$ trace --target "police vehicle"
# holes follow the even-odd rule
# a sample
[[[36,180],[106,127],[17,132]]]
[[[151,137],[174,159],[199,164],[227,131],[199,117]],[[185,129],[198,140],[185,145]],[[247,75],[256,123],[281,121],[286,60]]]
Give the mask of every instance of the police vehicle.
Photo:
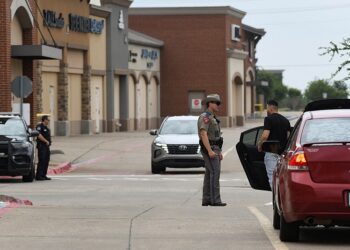
[[[12,113],[0,113],[0,176],[22,176],[24,182],[32,182],[35,176],[35,152],[36,144],[34,138],[38,136],[38,132],[30,129],[21,115]]]

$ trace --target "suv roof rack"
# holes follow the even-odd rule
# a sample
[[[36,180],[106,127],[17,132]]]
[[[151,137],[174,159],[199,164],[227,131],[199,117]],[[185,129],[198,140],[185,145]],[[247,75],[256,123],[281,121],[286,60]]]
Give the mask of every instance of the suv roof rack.
[[[0,116],[12,116],[13,118],[13,116],[17,117],[21,117],[22,116],[18,113],[6,112],[0,112]]]
[[[305,108],[304,112],[311,111],[323,110],[340,109],[350,109],[350,99],[327,99],[323,100],[320,100],[309,103]]]

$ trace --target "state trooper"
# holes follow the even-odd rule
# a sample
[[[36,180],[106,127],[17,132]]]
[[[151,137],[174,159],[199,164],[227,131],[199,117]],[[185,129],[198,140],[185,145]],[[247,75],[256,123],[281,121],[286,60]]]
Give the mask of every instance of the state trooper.
[[[50,130],[48,127],[49,122],[49,118],[47,115],[43,115],[41,120],[43,121],[37,125],[36,130],[40,133],[38,137],[37,137],[38,159],[36,178],[36,180],[42,181],[43,180],[51,180],[51,178],[47,177],[47,172],[50,159],[50,155],[51,135]]]
[[[220,191],[220,183],[219,183],[221,167],[221,162],[223,159],[222,150],[223,138],[221,137],[220,122],[216,115],[219,110],[219,106],[221,102],[219,94],[211,94],[206,97],[205,101],[207,109],[204,113],[199,116],[198,123],[198,128],[201,150],[205,164],[205,172],[203,186],[202,206],[226,206],[226,203],[221,202]]]

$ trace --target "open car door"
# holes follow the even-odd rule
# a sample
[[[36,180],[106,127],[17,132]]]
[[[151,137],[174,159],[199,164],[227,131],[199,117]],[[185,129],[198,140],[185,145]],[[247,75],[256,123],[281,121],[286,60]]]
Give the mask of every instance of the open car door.
[[[264,163],[264,158],[265,152],[258,152],[257,145],[263,131],[263,126],[261,126],[242,132],[240,137],[240,141],[236,144],[236,149],[245,172],[250,184],[252,188],[259,190],[265,190],[270,191],[271,189],[269,184],[265,166]]]

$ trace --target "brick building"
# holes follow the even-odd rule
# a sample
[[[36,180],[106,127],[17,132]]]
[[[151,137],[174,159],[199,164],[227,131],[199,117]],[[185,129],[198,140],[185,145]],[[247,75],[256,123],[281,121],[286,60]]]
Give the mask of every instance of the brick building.
[[[37,90],[37,74],[36,70],[37,64],[36,60],[41,59],[57,59],[61,58],[61,50],[43,45],[39,45],[38,40],[38,34],[33,16],[37,15],[37,9],[35,3],[31,0],[27,1],[23,0],[4,0],[0,2],[0,48],[1,52],[0,63],[0,112],[10,112],[17,109],[20,99],[15,97],[11,92],[11,83],[18,75],[26,75],[33,81],[33,93],[23,100],[30,107],[28,111],[28,123],[35,123],[37,110],[37,100],[36,96]]]
[[[254,111],[255,95],[255,64],[257,60],[255,56],[255,50],[258,42],[265,33],[264,29],[259,29],[243,24],[242,20],[246,13],[230,7],[200,7],[186,8],[129,8],[129,27],[165,41],[161,56],[161,73],[162,77],[161,94],[161,116],[191,114],[199,114],[204,108],[199,101],[209,93],[219,93],[223,102],[220,112],[223,126],[244,125],[245,117]]]

